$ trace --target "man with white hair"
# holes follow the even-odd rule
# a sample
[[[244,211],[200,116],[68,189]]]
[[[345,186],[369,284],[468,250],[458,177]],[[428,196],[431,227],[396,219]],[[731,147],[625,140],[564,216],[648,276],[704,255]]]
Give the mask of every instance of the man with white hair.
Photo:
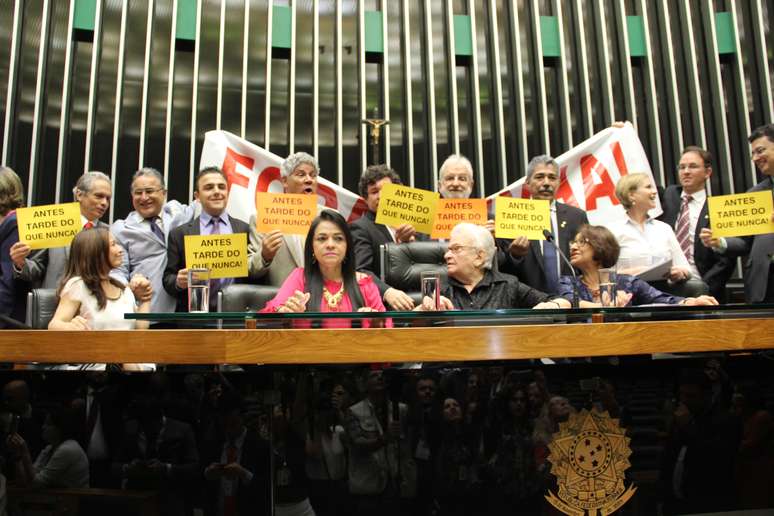
[[[466,199],[471,196],[474,183],[472,163],[465,156],[458,154],[453,154],[446,159],[441,166],[439,171],[438,190],[442,197],[448,199]]]
[[[258,233],[256,229],[256,216],[252,215],[249,222],[250,228],[248,250],[249,259],[248,266],[250,277],[263,278],[265,283],[279,287],[296,267],[304,267],[304,249],[305,237],[301,235],[285,234],[276,229],[266,233]],[[313,156],[304,152],[297,152],[287,157],[280,166],[281,180],[285,194],[295,194],[316,195],[318,178],[320,170],[318,162]],[[317,204],[317,215],[325,206]]]
[[[486,228],[470,223],[460,223],[453,228],[447,251],[444,257],[447,265],[448,281],[442,289],[441,301],[442,309],[480,310],[518,308],[545,308],[549,309],[570,308],[570,303],[564,299],[547,294],[522,283],[515,277],[495,271],[492,267],[496,249],[494,238]],[[419,310],[431,309],[429,298],[425,298]]]
[[[64,273],[69,251],[69,246],[39,250],[33,253],[28,245],[18,241],[10,248],[10,254],[14,270],[14,278],[23,280],[35,284],[39,284],[43,288],[57,288],[60,279]],[[102,227],[109,229],[109,225],[100,220],[109,208],[112,196],[112,186],[110,178],[102,172],[90,171],[81,176],[73,189],[74,199],[80,204],[81,222],[83,229]]]

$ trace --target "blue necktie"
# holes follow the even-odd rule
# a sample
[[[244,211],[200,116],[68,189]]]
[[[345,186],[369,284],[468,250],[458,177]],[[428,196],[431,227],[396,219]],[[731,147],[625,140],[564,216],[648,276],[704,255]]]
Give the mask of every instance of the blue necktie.
[[[555,245],[551,242],[545,241],[543,243],[543,256],[546,281],[546,293],[555,294],[558,290],[558,280],[557,253]]]
[[[159,226],[157,222],[158,217],[150,217],[146,219],[149,222],[151,231],[163,242],[165,242],[164,234],[162,230]]]

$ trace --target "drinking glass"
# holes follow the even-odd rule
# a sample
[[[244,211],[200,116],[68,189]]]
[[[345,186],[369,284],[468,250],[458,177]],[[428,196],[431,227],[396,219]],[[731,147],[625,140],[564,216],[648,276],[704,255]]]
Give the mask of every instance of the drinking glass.
[[[616,297],[617,271],[615,267],[603,268],[598,270],[599,282],[600,300],[603,306],[610,307],[616,307]]]
[[[192,313],[204,313],[209,312],[209,292],[210,270],[206,268],[190,268],[188,271],[188,311]]]
[[[426,297],[431,299],[431,305],[434,310],[439,310],[441,306],[440,301],[440,285],[441,281],[439,272],[421,272],[421,290],[423,303]]]

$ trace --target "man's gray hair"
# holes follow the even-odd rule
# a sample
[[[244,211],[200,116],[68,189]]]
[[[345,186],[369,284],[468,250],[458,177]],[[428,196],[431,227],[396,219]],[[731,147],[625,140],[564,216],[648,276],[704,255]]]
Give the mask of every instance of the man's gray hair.
[[[85,193],[90,192],[93,188],[95,182],[99,180],[105,181],[112,185],[111,179],[104,173],[96,171],[90,171],[83,174],[77,181],[73,191],[74,196],[76,196],[78,191]]]
[[[452,238],[457,235],[467,235],[473,242],[473,246],[484,252],[484,260],[483,269],[491,269],[493,260],[495,253],[495,241],[489,230],[482,226],[477,225],[470,223],[465,222],[457,224],[452,230],[451,233]]]
[[[319,164],[315,157],[305,152],[297,152],[288,156],[282,163],[280,167],[281,175],[282,177],[286,177],[292,174],[297,167],[303,164],[308,164],[312,166],[317,174],[319,175],[320,171]]]
[[[130,185],[130,192],[133,188],[133,185],[136,179],[140,177],[150,177],[154,178],[158,180],[162,189],[166,190],[166,187],[163,175],[156,169],[151,167],[145,167],[138,170],[133,174],[132,179]]]
[[[529,181],[531,177],[537,168],[541,166],[551,166],[558,174],[559,170],[559,166],[555,159],[549,155],[539,155],[532,158],[529,162],[527,166],[527,171],[526,180]]]
[[[461,166],[465,168],[465,170],[469,172],[472,179],[473,175],[473,168],[471,163],[469,159],[463,155],[459,154],[453,154],[448,156],[441,166],[439,170],[439,182],[442,178],[447,168],[454,166]]]

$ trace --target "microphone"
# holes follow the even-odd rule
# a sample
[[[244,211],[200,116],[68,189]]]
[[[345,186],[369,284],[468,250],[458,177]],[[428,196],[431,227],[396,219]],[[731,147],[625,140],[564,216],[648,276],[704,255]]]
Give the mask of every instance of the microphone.
[[[579,300],[580,298],[578,286],[577,276],[573,267],[569,260],[558,245],[556,245],[554,236],[552,232],[546,229],[543,229],[543,234],[547,242],[553,243],[558,253],[568,266],[574,279],[573,284],[573,299],[571,303],[572,308],[579,308]]]

